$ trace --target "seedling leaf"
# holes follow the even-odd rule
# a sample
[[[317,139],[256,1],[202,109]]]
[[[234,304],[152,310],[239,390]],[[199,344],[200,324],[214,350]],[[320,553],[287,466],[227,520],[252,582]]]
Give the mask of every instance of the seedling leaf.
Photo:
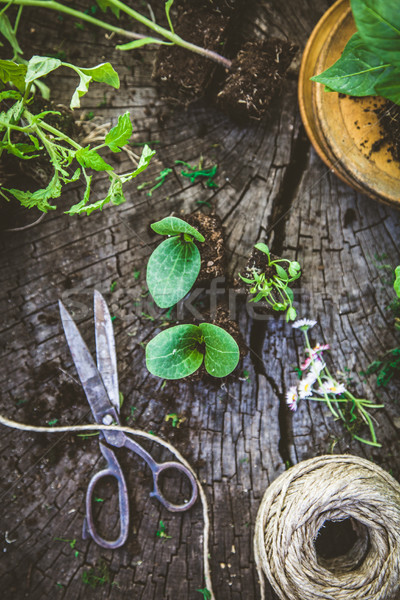
[[[147,168],[151,159],[157,152],[152,150],[147,144],[144,147],[136,170],[128,174],[121,176],[121,179],[124,183],[134,178]]]
[[[119,18],[120,13],[120,9],[112,4],[109,0],[96,0],[97,3],[100,8],[103,12],[106,12],[108,7],[110,9],[117,18]]]
[[[24,54],[23,53],[19,45],[13,28],[12,27],[8,17],[3,11],[0,15],[0,32],[8,41],[12,47],[14,55],[20,54]]]
[[[170,43],[162,41],[162,40],[150,37],[147,37],[136,40],[130,42],[116,46],[116,50],[127,51],[150,44],[165,45],[171,45]]]
[[[130,113],[126,112],[125,114],[118,117],[118,122],[116,126],[111,129],[108,133],[105,138],[105,143],[114,153],[120,152],[122,147],[127,143],[130,138],[132,134],[133,129],[132,124],[130,118]]]
[[[25,83],[28,84],[40,78],[45,76],[62,65],[62,62],[58,59],[47,57],[43,57],[35,55],[29,61],[27,65],[27,70],[25,79]]]
[[[25,77],[27,70],[26,65],[22,64],[18,64],[12,61],[8,60],[0,60],[0,80],[5,83],[12,82],[22,93],[25,89]]]
[[[102,63],[92,68],[80,68],[68,63],[62,63],[63,65],[71,68],[77,72],[80,78],[80,82],[75,91],[71,99],[70,108],[72,109],[80,107],[80,98],[88,92],[89,85],[92,80],[105,83],[113,87],[119,89],[120,83],[118,75],[110,63]]]
[[[81,149],[76,152],[75,156],[77,160],[82,166],[87,168],[91,168],[97,171],[102,171],[113,170],[113,167],[106,163],[102,157],[94,150],[90,149],[90,145],[86,147]]]
[[[201,264],[200,252],[193,242],[186,242],[175,236],[162,242],[155,250],[150,257],[147,267],[147,284],[156,304],[161,308],[168,308],[176,303],[180,300],[189,292],[195,281],[199,273]]]
[[[259,243],[254,246],[255,248],[269,256],[270,254],[270,253],[269,249],[267,245],[263,243]]]
[[[207,323],[201,323],[199,327],[203,335],[206,348],[204,360],[205,367],[208,373],[215,377],[224,377],[233,371],[237,365],[240,357],[238,345],[229,333],[220,327]]]
[[[185,377],[193,373],[199,368],[203,361],[203,356],[198,349],[201,339],[201,330],[194,325],[179,325],[163,331],[151,340],[146,347],[146,365],[148,369],[152,374],[165,379],[177,379]]]
[[[192,236],[200,242],[204,242],[205,238],[193,227],[181,219],[173,216],[162,219],[162,220],[152,224],[151,227],[155,232],[161,235],[171,235],[175,236],[181,234],[188,234]]]

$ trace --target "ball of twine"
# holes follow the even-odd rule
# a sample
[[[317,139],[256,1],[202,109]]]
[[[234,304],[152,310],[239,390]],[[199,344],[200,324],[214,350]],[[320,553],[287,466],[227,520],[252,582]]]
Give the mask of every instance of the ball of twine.
[[[400,485],[383,469],[364,459],[348,455],[327,455],[301,462],[284,473],[268,488],[263,498],[258,512],[255,530],[254,549],[263,598],[265,598],[264,573],[281,600],[400,600]],[[315,544],[319,531],[326,521],[340,521],[348,520],[358,540],[344,555],[334,558],[328,558],[318,555]]]

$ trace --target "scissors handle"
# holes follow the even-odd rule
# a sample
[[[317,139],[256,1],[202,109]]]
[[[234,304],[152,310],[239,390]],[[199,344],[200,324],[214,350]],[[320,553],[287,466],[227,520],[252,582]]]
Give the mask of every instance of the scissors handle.
[[[86,515],[83,527],[83,538],[86,540],[89,534],[95,542],[102,547],[108,549],[113,549],[118,548],[126,542],[128,536],[129,524],[129,505],[127,488],[124,476],[118,461],[113,451],[100,442],[100,448],[102,453],[108,464],[107,468],[95,474],[91,479],[88,486],[86,497]],[[107,540],[103,538],[97,533],[94,522],[92,509],[94,489],[99,480],[108,476],[112,476],[117,480],[118,486],[119,509],[120,519],[120,530],[119,537],[115,540]]]
[[[166,508],[172,512],[180,512],[188,510],[196,501],[198,494],[198,488],[194,477],[191,471],[185,466],[179,462],[171,461],[161,463],[157,463],[149,453],[141,446],[136,442],[130,438],[126,437],[124,446],[129,449],[138,454],[146,461],[152,471],[154,488],[149,497],[154,497]],[[191,485],[191,496],[189,500],[182,504],[175,504],[166,499],[161,491],[158,483],[160,474],[169,469],[174,469],[179,471],[186,475]]]

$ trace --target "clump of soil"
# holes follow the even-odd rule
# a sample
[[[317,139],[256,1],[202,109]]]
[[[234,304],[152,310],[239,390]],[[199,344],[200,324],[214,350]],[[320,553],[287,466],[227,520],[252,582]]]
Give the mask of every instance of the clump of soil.
[[[227,78],[222,90],[218,93],[217,104],[226,112],[239,121],[248,118],[259,120],[265,113],[271,101],[280,88],[287,71],[297,50],[296,46],[288,42],[277,39],[272,39],[266,41],[246,43],[233,61],[231,71]]]
[[[225,276],[226,262],[224,243],[224,234],[221,220],[216,214],[206,215],[200,212],[196,212],[189,215],[185,215],[180,217],[199,231],[204,236],[205,240],[203,243],[198,243],[201,257],[201,265],[200,272],[196,281],[196,285],[208,283],[212,279]]]
[[[205,57],[178,46],[161,46],[158,52],[153,74],[153,79],[162,85],[169,100],[174,99],[180,103],[187,104],[204,95],[212,84],[218,67],[216,63]],[[239,1],[231,0],[230,4],[222,0],[215,2],[211,0],[196,0],[195,6],[190,2],[182,1],[177,5],[178,15],[175,24],[175,32],[183,39],[203,48],[219,53],[226,48],[226,43],[232,24],[232,18]]]
[[[385,144],[389,144],[388,149],[393,159],[394,160],[400,163],[400,106],[388,100],[381,106],[374,110],[378,117],[382,138],[374,143],[370,152],[377,152]]]

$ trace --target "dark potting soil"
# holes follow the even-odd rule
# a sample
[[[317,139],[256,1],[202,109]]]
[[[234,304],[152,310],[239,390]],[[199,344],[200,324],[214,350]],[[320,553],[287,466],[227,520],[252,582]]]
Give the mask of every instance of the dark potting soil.
[[[400,163],[400,106],[388,100],[381,106],[374,110],[379,120],[379,124],[382,137],[373,144],[371,152],[377,152],[381,148],[383,144],[388,144],[388,149],[393,159],[394,160]]]
[[[224,234],[221,219],[215,214],[206,215],[200,212],[196,212],[189,215],[185,215],[180,217],[199,231],[204,236],[205,241],[197,244],[201,255],[201,266],[199,275],[196,281],[196,285],[201,285],[210,282],[212,279],[225,276],[226,262],[224,243]]]
[[[272,100],[281,88],[282,82],[296,52],[298,48],[292,43],[277,39],[271,39],[264,41],[246,43],[233,61],[231,71],[228,75],[222,89],[217,95],[217,104],[227,113],[235,119],[241,121],[249,118],[259,120],[266,112]]]
[[[223,69],[210,59],[178,46],[161,46],[158,52],[153,74],[153,79],[162,85],[164,93],[169,100],[174,100],[180,103],[188,104],[196,99],[205,95],[212,85],[219,69],[223,74]],[[221,0],[217,3],[210,0],[197,0],[195,6],[189,1],[182,0],[177,4],[178,14],[175,23],[175,32],[183,39],[201,47],[220,53],[226,49],[227,38],[232,25],[232,19],[235,9],[235,0],[231,0],[230,4]]]

